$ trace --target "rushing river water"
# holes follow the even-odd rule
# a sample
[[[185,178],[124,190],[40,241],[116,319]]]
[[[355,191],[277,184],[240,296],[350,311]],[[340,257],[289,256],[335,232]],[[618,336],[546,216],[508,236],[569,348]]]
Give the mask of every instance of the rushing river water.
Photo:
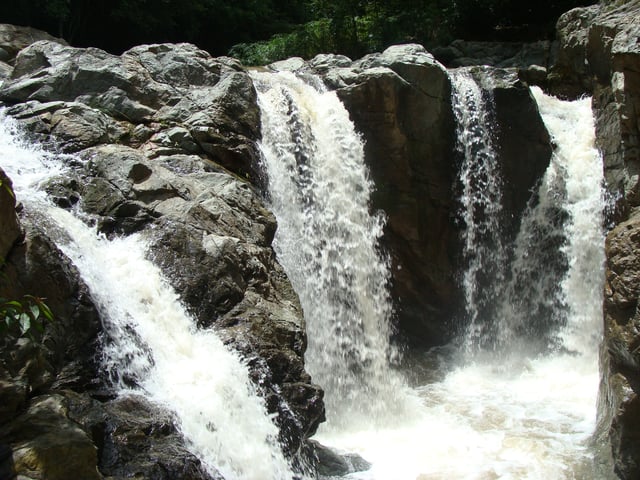
[[[255,75],[263,117],[263,145],[270,200],[279,223],[275,251],[301,297],[310,336],[307,365],[315,380],[325,386],[329,417],[317,436],[321,442],[345,452],[356,452],[373,464],[368,471],[349,474],[349,478],[386,480],[419,479],[601,479],[607,474],[596,463],[590,443],[595,426],[598,374],[597,351],[600,338],[604,252],[602,222],[603,200],[601,159],[594,147],[594,128],[589,99],[563,103],[536,90],[532,91],[557,149],[538,191],[538,203],[527,210],[515,245],[504,245],[500,230],[502,182],[489,128],[491,101],[466,71],[452,73],[454,109],[461,160],[461,216],[468,224],[463,242],[468,266],[462,276],[467,305],[467,328],[458,345],[426,352],[420,359],[430,374],[421,379],[412,372],[398,373],[388,362],[395,357],[388,343],[390,305],[386,287],[389,276],[388,265],[376,247],[381,235],[381,219],[366,213],[371,187],[365,167],[362,144],[336,95],[289,73]],[[547,315],[542,332],[532,328],[528,323]],[[481,286],[476,278],[481,274],[493,283]]]

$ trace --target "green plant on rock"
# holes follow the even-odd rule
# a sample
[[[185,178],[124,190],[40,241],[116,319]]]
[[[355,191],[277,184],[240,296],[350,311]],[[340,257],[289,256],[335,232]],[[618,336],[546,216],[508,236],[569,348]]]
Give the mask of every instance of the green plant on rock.
[[[0,334],[5,334],[10,331],[17,329],[20,336],[24,336],[34,340],[36,332],[42,333],[44,329],[44,325],[46,321],[53,321],[54,317],[50,309],[46,304],[43,299],[32,295],[25,295],[20,299],[11,299],[0,297]],[[10,180],[0,177],[0,188],[4,188],[12,198],[16,198]],[[0,283],[6,281],[5,273],[1,271],[4,264],[4,259],[0,257]]]
[[[53,321],[54,317],[50,309],[44,301],[44,299],[30,295],[25,295],[20,300],[0,298],[0,335],[17,328],[21,337],[24,336],[34,340],[35,335],[43,332],[46,321]]]

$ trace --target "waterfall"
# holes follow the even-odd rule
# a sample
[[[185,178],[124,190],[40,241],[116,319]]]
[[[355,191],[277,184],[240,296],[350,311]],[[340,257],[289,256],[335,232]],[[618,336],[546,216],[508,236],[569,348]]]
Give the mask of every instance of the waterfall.
[[[383,217],[369,213],[369,198],[372,187],[364,162],[363,145],[345,109],[334,92],[325,91],[318,81],[305,82],[290,72],[276,74],[254,73],[262,115],[264,169],[268,175],[269,199],[279,224],[273,247],[300,298],[306,320],[309,345],[306,356],[306,365],[314,380],[324,388],[328,425],[333,426],[384,421],[403,408],[403,382],[388,365],[393,352],[389,344],[392,310],[388,292],[389,272],[388,260],[380,253],[379,240],[382,234]]]
[[[70,213],[51,205],[40,188],[43,181],[65,171],[64,162],[70,158],[49,154],[20,140],[13,122],[0,114],[0,165],[13,180],[17,197],[29,211],[38,213],[61,249],[77,267],[101,313],[105,338],[102,354],[104,367],[121,395],[142,395],[174,412],[177,424],[185,437],[189,449],[213,472],[216,468],[227,479],[278,480],[295,477],[277,442],[278,431],[250,380],[247,367],[237,354],[227,349],[212,331],[199,330],[157,267],[146,259],[146,247],[143,234],[107,240]]]
[[[502,233],[502,181],[498,159],[494,143],[492,123],[492,99],[487,97],[468,69],[459,69],[451,72],[453,110],[456,121],[456,148],[460,156],[459,179],[461,185],[460,204],[460,215],[463,223],[462,250],[465,266],[462,276],[462,284],[465,297],[465,303],[467,331],[464,336],[468,351],[479,350],[492,343],[496,333],[492,320],[494,303],[505,278],[506,256]]]
[[[394,423],[378,424],[374,417],[356,427],[340,424],[323,433],[321,441],[343,451],[357,452],[373,463],[370,470],[346,476],[353,479],[381,480],[472,479],[495,478],[541,480],[549,478],[598,480],[609,478],[606,466],[598,470],[590,442],[595,426],[598,381],[597,354],[601,302],[603,245],[602,221],[602,164],[593,146],[594,128],[588,100],[562,102],[535,92],[544,120],[558,148],[535,197],[521,221],[521,230],[512,245],[504,240],[502,229],[502,185],[498,158],[491,133],[491,100],[465,70],[452,74],[461,163],[461,218],[465,223],[463,251],[468,269],[461,278],[469,303],[466,314],[471,325],[461,352],[454,349],[438,349],[424,354],[425,365],[436,370],[428,383],[412,387],[418,402]],[[320,138],[337,127],[328,112],[343,112],[332,94],[316,90],[290,74],[255,75],[263,117],[263,148],[272,204],[280,225],[275,247],[302,300],[311,343],[307,359],[315,379],[328,389],[329,417],[358,395],[351,391],[332,401],[344,377],[353,391],[368,380],[349,376],[357,366],[349,362],[358,355],[353,349],[368,326],[357,322],[358,329],[347,338],[337,333],[349,333],[347,319],[356,309],[355,280],[358,258],[349,242],[361,227],[343,223],[334,209],[349,205],[342,215],[350,219],[368,202],[359,196],[369,188],[361,162],[339,149],[350,142],[337,133],[330,133],[332,154],[325,156]],[[381,378],[366,368],[383,358],[364,363],[355,373],[372,375],[372,386]],[[384,396],[363,396],[374,411],[376,402],[389,405]],[[361,188],[347,187],[347,179],[358,175]],[[380,225],[375,217],[367,223],[376,227],[374,238],[378,238]],[[384,265],[367,258],[372,267],[384,272]],[[509,361],[495,351],[512,349]],[[335,309],[336,298],[350,308]],[[338,207],[331,203],[330,194],[341,200]],[[539,344],[527,352],[528,344]]]

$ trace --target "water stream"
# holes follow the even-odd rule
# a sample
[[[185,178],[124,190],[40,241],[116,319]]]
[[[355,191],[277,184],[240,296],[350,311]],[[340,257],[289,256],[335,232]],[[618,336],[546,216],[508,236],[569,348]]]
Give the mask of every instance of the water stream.
[[[381,219],[367,212],[370,188],[359,138],[336,96],[289,74],[256,74],[263,119],[263,151],[268,175],[270,200],[279,222],[276,251],[303,303],[311,344],[306,358],[313,377],[327,388],[328,424],[318,433],[319,440],[341,451],[358,453],[373,463],[370,470],[350,474],[347,478],[387,480],[468,479],[606,479],[595,463],[591,439],[595,425],[603,274],[602,163],[594,146],[594,128],[589,99],[566,103],[533,91],[547,127],[558,147],[536,197],[522,221],[522,230],[513,245],[504,245],[500,231],[501,183],[490,131],[490,101],[470,76],[462,72],[453,76],[454,102],[458,120],[458,145],[464,158],[461,171],[463,219],[468,224],[463,240],[468,267],[463,276],[469,326],[459,346],[424,353],[424,361],[432,370],[431,380],[410,385],[388,363],[393,357],[386,341],[391,310],[385,290],[389,273],[386,261],[377,248]],[[367,421],[342,421],[359,409],[373,413]],[[544,329],[543,341],[527,341]],[[356,279],[360,271],[366,271],[366,283]],[[387,408],[394,403],[402,409]]]
[[[369,215],[369,196],[372,186],[365,167],[363,145],[336,94],[323,89],[321,83],[311,77],[304,81],[288,71],[278,74],[254,73],[262,114],[263,139],[261,146],[268,175],[270,202],[279,223],[273,247],[300,297],[307,325],[309,345],[305,358],[307,367],[315,381],[324,387],[328,420],[322,429],[339,430],[359,425],[390,421],[399,417],[408,404],[397,393],[406,389],[401,378],[390,366],[394,353],[389,343],[391,307],[388,291],[389,271],[388,262],[380,252],[378,243],[382,233],[383,217]]]
[[[217,469],[229,480],[290,480],[294,475],[277,442],[278,431],[249,378],[248,369],[237,354],[227,349],[213,332],[198,329],[157,267],[147,260],[145,238],[138,235],[107,240],[77,217],[50,204],[41,188],[44,181],[65,171],[65,161],[71,157],[53,155],[21,140],[13,122],[0,114],[0,165],[13,180],[17,198],[31,212],[37,213],[58,245],[77,267],[89,288],[103,320],[104,339],[102,351],[103,367],[120,395],[141,395],[173,412],[190,449],[212,472]]]

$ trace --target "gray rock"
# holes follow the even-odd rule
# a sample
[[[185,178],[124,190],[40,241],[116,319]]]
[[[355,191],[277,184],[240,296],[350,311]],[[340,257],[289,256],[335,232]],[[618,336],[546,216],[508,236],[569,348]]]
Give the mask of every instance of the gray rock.
[[[306,66],[306,62],[302,58],[298,57],[293,57],[291,58],[275,62],[268,65],[268,68],[274,71],[294,71],[299,70]]]
[[[281,441],[292,455],[304,449],[303,444],[325,417],[321,389],[313,383],[304,369],[305,331],[299,301],[270,247],[277,223],[247,178],[259,183],[257,146],[260,118],[252,81],[235,60],[224,58],[215,59],[190,44],[139,46],[117,57],[95,49],[79,49],[39,41],[22,50],[16,59],[16,68],[0,89],[0,100],[11,105],[8,110],[32,136],[55,148],[78,153],[79,157],[68,157],[69,174],[50,180],[45,187],[56,203],[66,209],[76,205],[88,213],[101,231],[110,235],[146,230],[151,238],[151,254],[171,280],[202,328],[215,328],[221,337],[247,359],[252,376],[271,413],[278,413]],[[2,387],[8,398],[6,419],[28,404],[30,392],[46,392],[52,388],[73,388],[79,396],[77,402],[86,404],[88,392],[108,398],[112,395],[100,377],[92,356],[100,320],[75,272],[43,231],[36,228],[39,219],[27,219],[27,242],[21,250],[12,249],[11,279],[18,279],[6,293],[10,295],[28,292],[56,299],[52,306],[62,321],[50,334],[81,330],[84,348],[69,339],[57,340],[70,357],[61,357],[44,347],[23,348],[20,358],[35,364],[28,376],[9,371]],[[128,448],[123,444],[111,447],[108,459],[101,446],[98,468],[104,475],[127,476],[139,467],[154,479],[154,450],[147,447]],[[161,447],[157,451],[168,478],[205,478],[193,459],[185,457],[181,435],[171,433],[169,440],[177,450]],[[108,435],[94,436],[95,430],[130,421],[119,408],[90,408],[97,423],[81,421],[98,445],[116,441]],[[81,325],[77,313],[91,325]],[[48,272],[23,266],[38,265]]]
[[[10,62],[16,55],[19,51],[31,44],[41,40],[53,41],[67,46],[67,41],[52,36],[46,32],[29,27],[18,26],[7,24],[0,24],[0,53],[0,61],[5,62]]]
[[[97,449],[87,434],[79,425],[68,418],[63,396],[53,394],[34,398],[26,412],[0,428],[0,438],[9,447],[10,453],[4,460],[0,470],[10,472],[10,478],[44,478],[54,480],[65,480],[71,478],[80,478],[90,480],[99,480],[103,478],[97,467]]]

